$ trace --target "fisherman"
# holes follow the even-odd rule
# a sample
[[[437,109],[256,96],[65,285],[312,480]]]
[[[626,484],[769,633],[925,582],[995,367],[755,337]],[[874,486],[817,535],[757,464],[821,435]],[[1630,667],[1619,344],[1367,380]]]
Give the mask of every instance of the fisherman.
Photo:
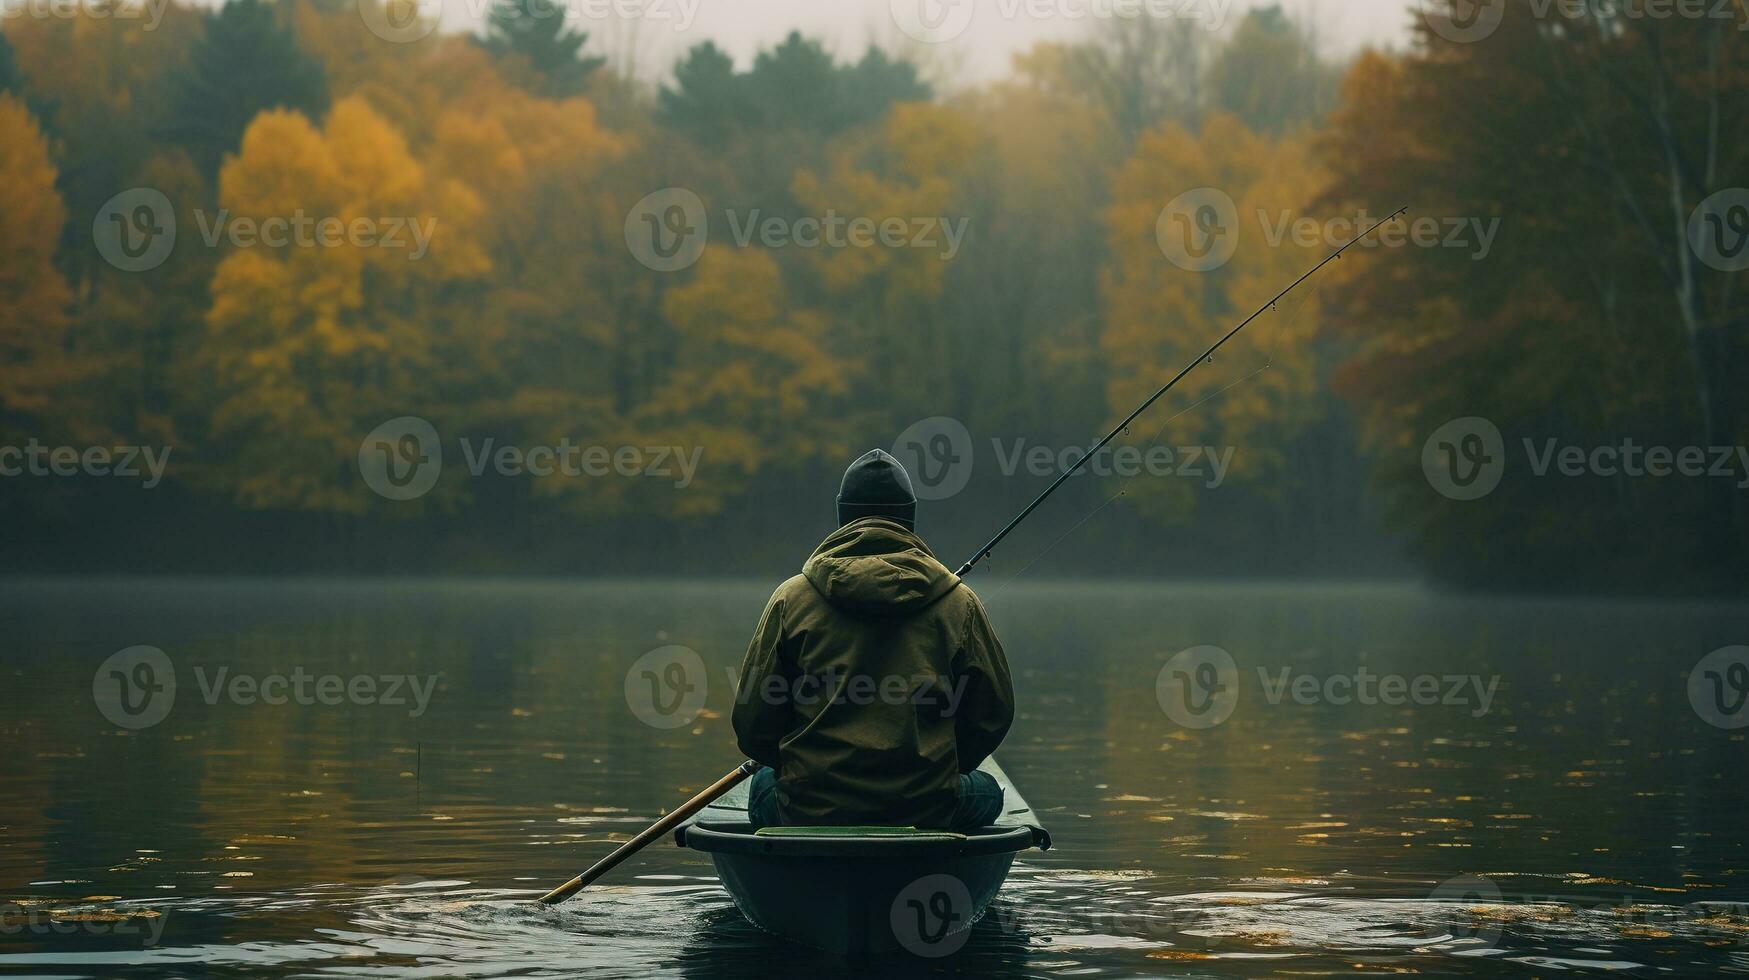
[[[748,817],[754,826],[884,825],[967,830],[993,823],[1001,814],[1002,790],[992,775],[977,768],[1002,742],[1013,720],[1014,698],[1007,660],[976,594],[935,557],[915,531],[916,501],[908,474],[896,458],[877,448],[856,459],[843,476],[837,500],[838,529],[821,543],[796,575],[777,587],[763,614],[742,666],[733,723],[741,752],[764,766],[751,779]]]

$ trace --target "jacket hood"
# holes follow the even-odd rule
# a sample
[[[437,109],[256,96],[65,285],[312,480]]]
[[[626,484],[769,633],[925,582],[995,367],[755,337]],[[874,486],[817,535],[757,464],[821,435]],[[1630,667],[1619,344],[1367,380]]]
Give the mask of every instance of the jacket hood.
[[[923,609],[956,587],[961,579],[939,562],[917,534],[895,521],[876,517],[857,520],[840,528],[824,540],[804,564],[801,574],[830,604],[846,612],[872,616],[904,616]]]

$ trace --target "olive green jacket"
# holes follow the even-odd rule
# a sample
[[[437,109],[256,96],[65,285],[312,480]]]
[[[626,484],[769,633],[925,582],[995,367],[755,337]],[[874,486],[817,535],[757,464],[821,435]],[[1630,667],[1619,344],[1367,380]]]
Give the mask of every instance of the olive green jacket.
[[[777,771],[779,808],[789,825],[890,824],[947,827],[958,798],[959,774],[969,772],[996,749],[1012,724],[1015,700],[1007,661],[976,595],[930,553],[920,537],[897,522],[877,517],[854,521],[831,534],[805,563],[801,574],[783,583],[771,597],[743,662],[733,719],[740,749],[751,758]]]

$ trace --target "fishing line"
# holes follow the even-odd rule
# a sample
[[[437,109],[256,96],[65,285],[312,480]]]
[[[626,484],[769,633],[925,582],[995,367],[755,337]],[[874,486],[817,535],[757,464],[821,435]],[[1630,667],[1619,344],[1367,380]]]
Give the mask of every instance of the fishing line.
[[[1279,302],[1318,274],[1331,263],[1340,259],[1347,250],[1370,236],[1379,228],[1406,212],[1408,208],[1402,206],[1372,225],[1332,252],[1230,329],[1135,408],[1114,428],[1100,439],[1002,528],[955,572],[962,578],[989,556],[1018,526],[1093,458],[1121,434],[1126,433],[1135,421],[1203,363],[1212,363],[1214,356],[1248,326],[1266,314],[1279,309]]]
[[[1047,554],[1117,498],[1126,495],[1127,490],[1120,490],[1095,507],[1049,545],[1037,554],[1029,562],[1013,575],[1004,580],[994,591],[989,594],[989,598],[994,598],[1041,560]]]
[[[1167,427],[1174,421],[1264,373],[1273,366],[1290,326],[1299,323],[1312,301],[1320,295],[1328,269],[1325,265],[1301,284],[1304,295],[1279,299],[1270,306],[1269,313],[1280,313],[1280,302],[1290,302],[1290,309],[1286,317],[1275,317],[1278,325],[1270,332],[1274,335],[1261,365],[1248,373],[1218,388],[1165,419],[1152,436],[1136,445],[1146,446],[1150,449],[1159,447]],[[994,598],[1035,566],[1065,540],[1106,509],[1114,500],[1128,495],[1128,487],[1142,478],[1143,474],[1119,478],[1125,481],[1123,487],[1092,507],[1068,529],[1035,554],[1024,566],[1003,580],[988,596]],[[1121,431],[1126,435],[1130,432],[1127,427]]]

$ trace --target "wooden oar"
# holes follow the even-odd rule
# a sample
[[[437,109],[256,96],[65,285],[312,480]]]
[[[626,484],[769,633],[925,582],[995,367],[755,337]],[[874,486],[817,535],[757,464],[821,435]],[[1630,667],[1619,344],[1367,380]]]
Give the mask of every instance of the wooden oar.
[[[574,878],[541,897],[538,902],[549,905],[557,904],[569,898],[656,839],[664,835],[719,798],[759,769],[759,763],[747,760],[684,804],[652,825]]]

